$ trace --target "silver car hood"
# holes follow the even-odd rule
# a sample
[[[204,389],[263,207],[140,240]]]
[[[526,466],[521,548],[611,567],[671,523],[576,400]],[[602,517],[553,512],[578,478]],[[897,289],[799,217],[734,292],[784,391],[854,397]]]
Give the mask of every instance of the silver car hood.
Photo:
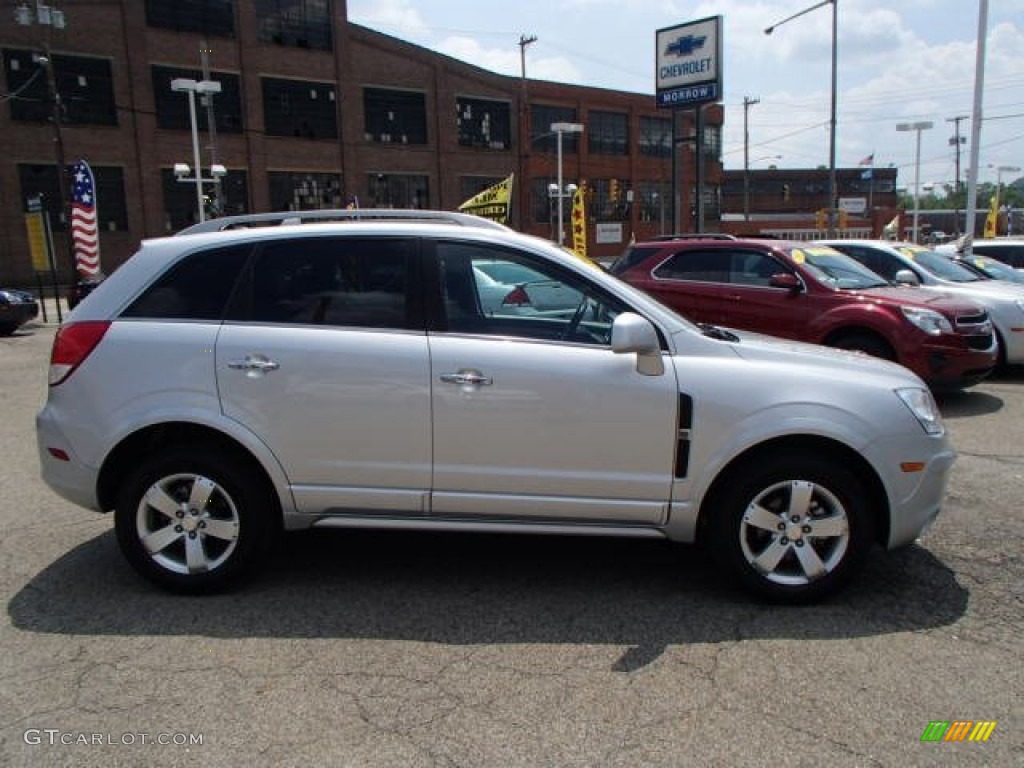
[[[814,368],[820,369],[822,375],[829,377],[864,379],[868,377],[887,378],[892,386],[924,386],[920,379],[908,369],[898,364],[861,353],[779,338],[737,329],[727,329],[741,340],[730,344],[736,355],[748,361],[773,364],[788,364],[799,367],[808,373]]]

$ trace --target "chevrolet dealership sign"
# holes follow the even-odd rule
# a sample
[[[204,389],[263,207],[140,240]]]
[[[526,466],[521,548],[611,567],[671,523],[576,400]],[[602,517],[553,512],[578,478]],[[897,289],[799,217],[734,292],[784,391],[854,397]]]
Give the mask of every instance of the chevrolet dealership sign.
[[[673,108],[687,107],[720,100],[722,95],[721,16],[716,16],[656,31],[656,97],[658,107]]]

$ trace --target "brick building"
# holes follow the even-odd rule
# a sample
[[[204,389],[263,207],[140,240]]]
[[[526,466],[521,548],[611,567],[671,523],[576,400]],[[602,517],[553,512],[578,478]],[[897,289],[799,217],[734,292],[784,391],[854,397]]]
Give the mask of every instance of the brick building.
[[[175,179],[175,163],[194,163],[187,94],[170,89],[173,78],[209,79],[221,83],[210,109],[199,96],[197,110],[204,177],[215,162],[228,170],[219,186],[205,185],[212,207],[225,213],[342,206],[357,198],[359,205],[453,209],[476,192],[515,172],[517,188],[511,223],[518,229],[553,239],[556,214],[547,187],[558,178],[552,122],[583,122],[585,133],[563,135],[563,181],[588,183],[588,239],[592,257],[618,254],[631,237],[643,238],[672,228],[672,113],[655,108],[654,96],[502,76],[347,22],[346,0],[54,0],[63,14],[64,26],[4,23],[0,28],[5,104],[0,110],[0,284],[29,283],[34,275],[23,221],[28,199],[41,195],[53,223],[59,277],[65,282],[73,276],[60,202],[55,146],[62,143],[65,168],[85,157],[96,174],[103,268],[109,272],[133,252],[142,238],[172,233],[196,219],[195,186]],[[705,227],[718,228],[722,109],[713,105],[704,110]],[[693,229],[694,145],[679,143],[679,230]],[[677,137],[693,134],[693,112],[678,113]],[[61,99],[56,110],[48,80],[51,75]]]

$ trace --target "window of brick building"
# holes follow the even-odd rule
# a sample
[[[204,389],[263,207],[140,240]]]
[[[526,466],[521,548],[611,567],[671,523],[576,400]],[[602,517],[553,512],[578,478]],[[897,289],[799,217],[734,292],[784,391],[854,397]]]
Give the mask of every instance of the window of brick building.
[[[599,111],[590,111],[588,115],[587,127],[588,137],[588,149],[590,153],[604,155],[627,155],[629,150],[628,114]]]
[[[160,170],[164,205],[164,224],[166,232],[174,232],[198,222],[195,182],[178,181],[171,168],[165,168]],[[222,215],[237,215],[249,212],[247,171],[228,168],[228,174],[221,180],[221,193]],[[212,197],[214,193],[213,184],[204,184],[204,193]]]
[[[622,221],[629,219],[629,205],[627,197],[627,193],[630,183],[628,179],[609,178],[611,179],[594,179],[588,182],[588,212],[593,219],[600,221]]]
[[[338,136],[335,86],[331,83],[315,82],[270,78],[262,78],[265,133],[271,136],[285,136],[312,139],[334,139]]]
[[[427,134],[426,101],[424,92],[393,90],[366,87],[364,93],[365,137],[367,141],[389,144],[427,144]]]
[[[341,174],[290,172],[268,172],[271,211],[292,210],[309,210],[342,208],[342,179]]]
[[[111,61],[105,58],[52,54],[55,81],[61,100],[61,122],[67,124],[118,125],[118,118],[114,97]],[[52,119],[53,109],[46,72],[40,63],[38,53],[27,50],[5,49],[3,54],[8,93],[18,94],[9,100],[12,121],[47,122]]]
[[[171,81],[178,78],[202,80],[202,72],[197,70],[159,66],[152,66],[151,71],[158,128],[168,129],[191,130],[188,93],[176,92],[171,89]],[[221,93],[209,95],[197,94],[196,99],[197,125],[199,131],[207,131],[207,119],[206,98],[212,101],[217,132],[241,133],[243,129],[242,107],[239,75],[213,71],[208,78],[221,84]]]
[[[429,187],[429,179],[428,175],[371,173],[367,175],[367,193],[364,201],[361,197],[360,202],[366,207],[407,209],[426,209],[430,208]]]
[[[575,108],[546,105],[530,104],[530,127],[531,147],[533,151],[557,153],[557,136],[551,132],[551,125],[560,122],[577,123],[577,114]],[[562,136],[562,148],[563,154],[576,154],[578,150],[578,134],[565,132]]]
[[[117,166],[105,166],[91,165],[94,174],[97,209],[97,225],[100,233],[111,231],[128,231],[128,221],[124,182],[124,168]],[[49,213],[52,230],[64,231],[67,227],[62,209],[55,165],[17,164],[22,204],[30,198],[42,197],[43,209]],[[70,190],[70,165],[65,178],[66,188]]]
[[[255,13],[257,21],[257,36],[260,41],[274,43],[281,45],[320,50],[332,50],[331,4],[329,0],[255,0]]]
[[[644,156],[653,157],[671,157],[672,137],[672,124],[670,119],[640,116],[639,125],[639,153]]]
[[[145,5],[147,26],[179,31],[194,32],[217,37],[234,37],[235,31],[233,0],[146,0]]]
[[[464,97],[458,97],[456,103],[459,146],[476,147],[504,150],[511,147],[511,128],[510,103]]]
[[[666,221],[671,220],[673,213],[672,208],[673,202],[671,184],[666,180],[640,180],[637,185],[634,203],[637,207],[638,220],[646,222],[659,222],[663,231]]]
[[[503,181],[505,177],[481,176],[472,176],[465,175],[459,176],[460,198],[460,203],[493,186]]]

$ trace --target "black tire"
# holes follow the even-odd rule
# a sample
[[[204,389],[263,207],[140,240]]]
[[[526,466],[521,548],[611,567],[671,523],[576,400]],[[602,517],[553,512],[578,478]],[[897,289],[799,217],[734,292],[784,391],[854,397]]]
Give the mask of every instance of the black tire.
[[[891,347],[881,338],[865,333],[857,333],[843,336],[830,343],[829,346],[840,349],[863,352],[868,355],[895,362],[896,356]]]
[[[763,598],[782,603],[805,603],[819,600],[843,587],[860,567],[874,540],[872,517],[866,506],[867,492],[860,480],[837,461],[804,453],[744,464],[726,477],[703,513],[708,515],[708,541],[713,557],[745,588]]]
[[[147,457],[121,488],[115,513],[115,529],[120,548],[131,565],[144,577],[170,591],[194,594],[215,591],[226,586],[255,564],[265,552],[270,541],[277,506],[273,499],[273,491],[260,473],[229,453],[181,448]]]
[[[12,335],[16,331],[19,326],[17,325],[5,324],[0,326],[0,336],[8,336]]]

